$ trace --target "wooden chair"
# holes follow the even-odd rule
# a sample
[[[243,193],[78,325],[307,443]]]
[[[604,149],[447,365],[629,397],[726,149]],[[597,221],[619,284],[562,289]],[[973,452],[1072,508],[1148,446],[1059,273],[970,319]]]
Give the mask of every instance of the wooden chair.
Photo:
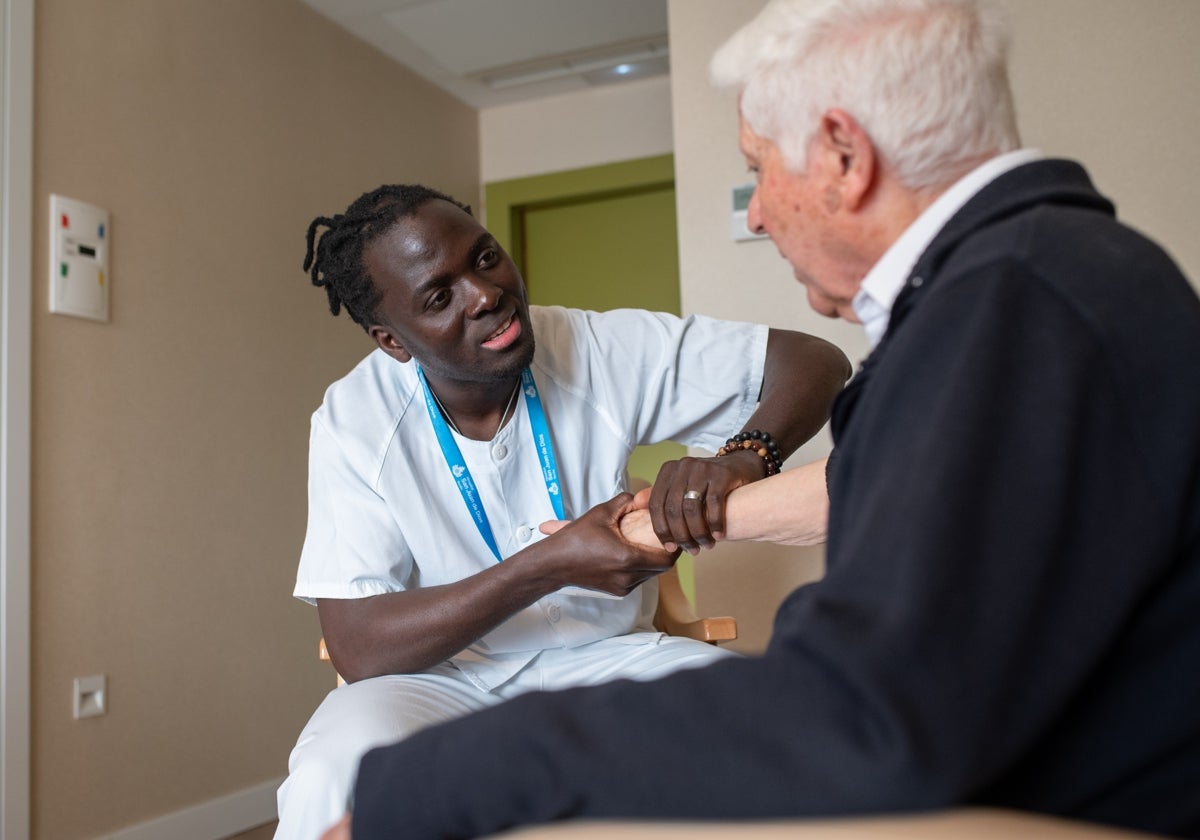
[[[654,618],[654,626],[659,630],[673,636],[681,636],[714,644],[738,639],[736,619],[730,616],[710,617],[697,617],[681,586],[676,567],[672,568],[658,576],[658,601]]]
[[[736,619],[732,617],[697,617],[681,587],[676,568],[672,568],[657,577],[659,589],[658,600],[653,625],[659,630],[670,635],[686,637],[714,644],[737,639]],[[323,661],[331,661],[323,637],[319,643],[318,658]],[[339,674],[336,679],[339,686],[344,682]]]

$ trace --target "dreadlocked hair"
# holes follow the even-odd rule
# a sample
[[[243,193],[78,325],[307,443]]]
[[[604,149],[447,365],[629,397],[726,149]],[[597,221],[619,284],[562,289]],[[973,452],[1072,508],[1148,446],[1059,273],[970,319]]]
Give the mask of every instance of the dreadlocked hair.
[[[303,268],[310,273],[312,285],[326,290],[331,313],[336,317],[343,307],[354,321],[367,331],[375,319],[375,312],[381,297],[363,264],[363,251],[368,244],[389,230],[399,219],[415,214],[420,207],[431,200],[445,200],[471,214],[470,207],[436,190],[420,185],[383,185],[359,197],[341,214],[330,217],[318,216],[309,225],[306,237],[307,249]],[[326,229],[317,236],[320,228]]]

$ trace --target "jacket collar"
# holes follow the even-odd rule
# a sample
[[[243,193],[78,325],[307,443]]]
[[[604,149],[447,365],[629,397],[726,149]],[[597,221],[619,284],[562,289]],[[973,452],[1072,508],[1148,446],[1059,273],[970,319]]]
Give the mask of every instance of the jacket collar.
[[[861,364],[859,370],[839,395],[832,408],[831,430],[836,443],[876,363],[886,351],[891,339],[908,316],[938,280],[941,267],[962,243],[977,231],[1038,205],[1051,204],[1089,208],[1110,214],[1115,212],[1114,205],[1096,191],[1083,167],[1071,160],[1047,159],[1027,163],[1002,174],[972,197],[941,229],[918,259],[893,305],[887,329],[880,342]]]

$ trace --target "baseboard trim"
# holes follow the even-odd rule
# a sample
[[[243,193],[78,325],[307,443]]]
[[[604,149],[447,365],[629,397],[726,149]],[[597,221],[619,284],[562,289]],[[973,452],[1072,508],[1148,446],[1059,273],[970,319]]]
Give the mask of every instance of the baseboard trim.
[[[176,840],[220,840],[265,824],[277,818],[276,791],[283,779],[279,778],[135,825],[104,836],[98,840],[162,840],[167,837]]]

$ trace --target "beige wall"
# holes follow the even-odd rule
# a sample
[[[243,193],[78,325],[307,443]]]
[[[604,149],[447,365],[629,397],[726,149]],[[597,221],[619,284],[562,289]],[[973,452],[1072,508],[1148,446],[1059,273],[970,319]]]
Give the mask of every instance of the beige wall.
[[[305,482],[308,421],[326,386],[368,351],[367,338],[347,318],[331,319],[325,299],[301,269],[306,225],[382,182],[423,180],[470,199],[479,193],[477,114],[389,62],[294,0],[41,0],[36,4],[35,269],[33,376],[33,837],[54,840],[95,836],[283,776],[289,747],[334,676],[314,658],[319,632],[315,610],[289,598],[306,519]],[[47,196],[53,191],[111,210],[112,323],[102,324],[47,314]],[[97,673],[108,674],[109,712],[102,718],[71,720],[71,678]]]
[[[526,102],[483,109],[480,113],[481,175],[485,183],[586,167],[665,154],[672,151],[670,83],[668,77],[657,77]]]
[[[1200,55],[1193,47],[1200,38],[1200,2],[1182,0],[1005,0],[1014,27],[1013,82],[1024,140],[1050,154],[1078,157],[1088,166],[1099,188],[1111,195],[1125,220],[1151,233],[1173,253],[1195,283],[1200,282],[1200,239],[1193,232],[1200,210],[1200,100],[1194,90],[1200,75]],[[768,241],[733,243],[729,235],[730,188],[749,179],[737,149],[736,103],[728,95],[714,91],[707,81],[707,62],[723,40],[764,6],[763,0],[669,0],[674,124],[683,309],[789,326],[820,334],[840,344],[855,363],[866,353],[860,328],[813,315],[788,268]],[[726,545],[697,562],[697,593],[701,612],[737,614],[745,648],[756,649],[769,635],[772,606],[795,584],[812,577],[821,568],[819,551]],[[817,455],[823,441],[797,456]],[[735,280],[740,292],[729,294]]]
[[[728,241],[729,188],[747,179],[737,148],[734,103],[708,87],[705,68],[712,51],[762,0],[670,0],[673,77],[563,100],[476,114],[384,60],[293,0],[105,0],[41,0],[37,3],[33,463],[34,837],[48,840],[94,836],[279,777],[297,731],[328,685],[329,671],[312,659],[317,617],[288,597],[303,533],[307,418],[325,387],[368,348],[349,320],[331,318],[300,268],[304,229],[313,215],[339,210],[357,193],[384,181],[423,180],[469,197],[482,179],[498,180],[652,155],[676,149],[684,309],[793,326],[830,336],[857,359],[865,348],[857,328],[813,316],[772,245]],[[1154,233],[1200,279],[1200,243],[1189,230],[1197,210],[1197,53],[1200,7],[1194,0],[1008,0],[1017,30],[1014,75],[1025,137],[1050,152],[1079,155],[1132,222]],[[46,314],[47,195],[53,191],[112,210],[112,322],[107,326]],[[738,614],[746,648],[760,646],[769,631],[772,600],[820,569],[820,555],[753,545],[700,560],[702,608]],[[111,711],[102,719],[70,720],[71,678],[108,673]],[[758,293],[729,296],[733,279]]]
[[[1200,3],[1191,0],[1004,0],[1015,31],[1011,74],[1024,142],[1053,155],[1076,158],[1087,166],[1098,188],[1115,202],[1120,218],[1158,240],[1173,254],[1193,283],[1200,289],[1200,240],[1195,231],[1200,209],[1200,101],[1195,84],[1200,78]]]

